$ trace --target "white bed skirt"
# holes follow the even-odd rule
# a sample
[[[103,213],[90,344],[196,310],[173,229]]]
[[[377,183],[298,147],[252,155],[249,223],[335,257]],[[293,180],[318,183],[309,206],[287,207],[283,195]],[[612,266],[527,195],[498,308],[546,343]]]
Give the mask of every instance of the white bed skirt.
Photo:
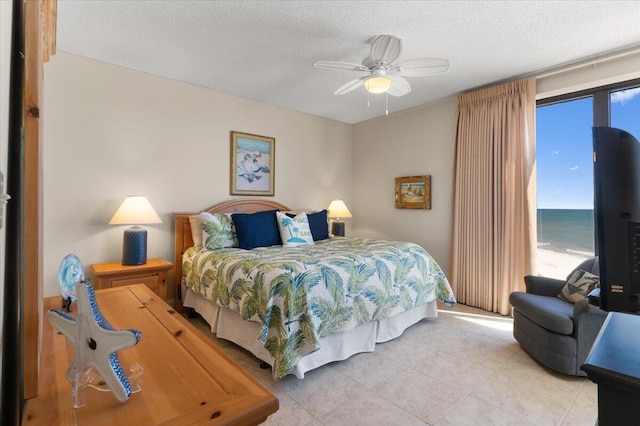
[[[291,373],[301,380],[306,372],[331,362],[343,360],[357,353],[374,351],[376,343],[389,341],[401,335],[405,329],[425,318],[432,317],[437,317],[437,304],[434,300],[393,317],[363,324],[350,331],[339,333],[319,339],[320,349],[300,359]],[[238,313],[218,305],[199,294],[187,289],[183,302],[183,306],[192,308],[197,312],[210,324],[212,332],[219,338],[231,341],[244,348],[260,359],[272,365],[274,360],[257,338],[260,332],[260,323],[243,320]]]

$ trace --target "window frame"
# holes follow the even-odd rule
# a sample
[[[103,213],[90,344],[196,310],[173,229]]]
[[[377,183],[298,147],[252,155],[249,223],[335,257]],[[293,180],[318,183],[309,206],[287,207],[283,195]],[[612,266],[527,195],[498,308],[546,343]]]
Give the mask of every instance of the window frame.
[[[541,99],[536,100],[536,112],[538,107],[547,106],[564,102],[574,101],[590,97],[592,98],[593,114],[592,126],[611,126],[611,106],[610,101],[612,92],[640,87],[640,78],[624,81],[602,86],[597,86],[592,88]],[[594,215],[594,255],[598,257],[598,251],[597,228],[597,221],[595,220],[596,210],[595,204],[593,209]],[[536,162],[537,160],[537,152],[536,154]]]
[[[610,126],[611,120],[610,114],[611,110],[610,105],[610,93],[616,91],[640,87],[640,78],[636,79],[628,80],[603,86],[599,86],[588,89],[568,93],[551,97],[536,100],[536,107],[544,106],[591,97],[593,98],[593,126]]]

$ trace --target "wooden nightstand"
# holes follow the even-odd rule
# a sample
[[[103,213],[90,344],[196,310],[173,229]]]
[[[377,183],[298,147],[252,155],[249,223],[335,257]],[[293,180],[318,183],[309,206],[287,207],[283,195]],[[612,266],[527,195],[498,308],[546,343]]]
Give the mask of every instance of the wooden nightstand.
[[[167,274],[174,266],[174,264],[163,259],[149,259],[146,264],[134,266],[126,266],[119,262],[113,262],[92,264],[91,267],[93,278],[92,284],[96,290],[101,289],[117,287],[139,283],[144,284],[160,296],[163,300],[167,301]]]

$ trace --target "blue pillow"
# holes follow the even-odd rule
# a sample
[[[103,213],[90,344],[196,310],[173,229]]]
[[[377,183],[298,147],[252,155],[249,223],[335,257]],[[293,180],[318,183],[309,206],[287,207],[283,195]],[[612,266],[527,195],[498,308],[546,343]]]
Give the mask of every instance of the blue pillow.
[[[282,245],[279,229],[276,217],[276,210],[264,211],[251,214],[232,214],[232,219],[235,225],[239,247],[243,249],[252,249],[258,247],[266,247],[276,245]]]
[[[307,213],[309,225],[314,241],[318,241],[323,240],[329,238],[327,215],[328,213],[326,209],[316,213]],[[287,213],[288,217],[295,217],[295,214]]]

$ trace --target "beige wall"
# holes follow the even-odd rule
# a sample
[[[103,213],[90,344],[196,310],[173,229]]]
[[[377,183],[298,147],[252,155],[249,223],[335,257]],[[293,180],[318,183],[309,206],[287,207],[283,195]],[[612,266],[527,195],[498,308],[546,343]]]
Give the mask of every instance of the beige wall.
[[[91,263],[120,260],[123,226],[111,226],[107,224],[127,194],[146,195],[163,220],[162,225],[148,225],[148,257],[160,257],[173,260],[173,223],[171,211],[196,211],[232,198],[229,194],[229,131],[234,130],[276,137],[275,200],[294,208],[325,208],[333,198],[342,198],[351,205],[353,126],[300,113],[60,52],[45,65],[44,103],[42,120],[44,136],[44,296],[58,295],[57,275],[60,262],[67,253],[79,255],[87,271]]]
[[[439,103],[356,124],[354,133],[353,202],[353,234],[363,237],[410,241],[423,246],[448,274],[452,225],[453,188],[455,141],[455,122],[458,98],[452,98]],[[395,176],[431,175],[432,185],[432,210],[394,209],[394,194]]]
[[[353,215],[353,234],[357,236],[411,241],[424,246],[449,275],[453,206],[455,136],[457,97],[437,103],[354,125],[353,178]],[[640,77],[640,53],[635,50],[600,58],[597,66],[592,59],[587,66],[575,65],[558,69],[537,80],[537,99],[544,98],[628,80]],[[399,210],[394,208],[394,177],[399,176],[432,175],[432,210]]]
[[[413,241],[425,247],[448,274],[453,210],[456,98],[357,124],[352,126],[283,109],[59,52],[45,67],[44,122],[45,295],[57,295],[56,276],[60,260],[67,253],[77,253],[85,264],[119,260],[123,227],[107,226],[108,221],[127,194],[146,194],[165,222],[149,227],[149,256],[172,259],[173,241],[172,211],[198,210],[229,198],[229,130],[236,130],[276,137],[276,200],[295,208],[318,208],[327,206],[333,198],[343,198],[355,217],[347,220],[347,235]],[[537,94],[541,98],[640,76],[637,65],[640,55],[632,54],[596,65],[552,73],[537,81]],[[394,208],[394,177],[430,174],[432,176],[432,210],[399,210]]]

